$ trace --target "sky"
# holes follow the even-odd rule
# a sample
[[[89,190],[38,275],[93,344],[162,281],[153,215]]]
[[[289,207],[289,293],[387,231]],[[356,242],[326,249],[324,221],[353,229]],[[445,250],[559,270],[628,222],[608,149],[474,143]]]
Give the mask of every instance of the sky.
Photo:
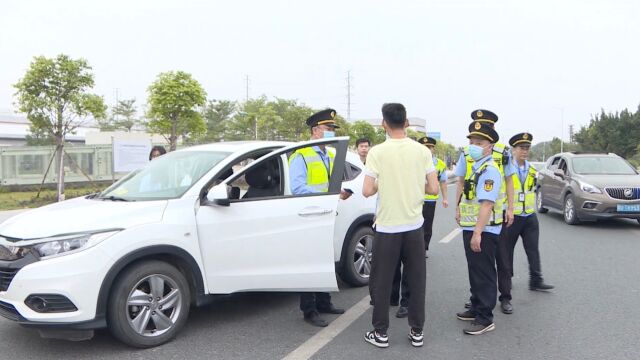
[[[640,104],[640,0],[578,0],[374,1],[276,1],[114,0],[107,1],[65,0],[3,0],[0,4],[0,110],[15,110],[13,86],[24,74],[34,56],[54,57],[61,53],[88,60],[95,74],[95,94],[102,95],[109,106],[119,99],[135,98],[143,111],[148,87],[159,73],[172,70],[188,71],[203,85],[210,99],[245,100],[247,75],[250,97],[264,96],[295,99],[315,108],[333,107],[347,117],[347,72],[351,72],[351,119],[378,119],[384,102],[402,102],[411,117],[425,118],[428,131],[442,132],[442,140],[457,145],[464,145],[471,112],[479,107],[498,113],[497,131],[505,142],[517,132],[530,131],[536,142],[562,136],[568,141],[569,124],[578,129],[601,111],[636,110]]]

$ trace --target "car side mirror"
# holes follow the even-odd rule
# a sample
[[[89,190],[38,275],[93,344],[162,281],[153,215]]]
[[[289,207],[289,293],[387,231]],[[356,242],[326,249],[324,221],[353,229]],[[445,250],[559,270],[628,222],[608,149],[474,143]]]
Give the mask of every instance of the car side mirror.
[[[565,178],[565,176],[564,172],[560,169],[556,169],[555,171],[554,169],[554,175],[563,179]]]
[[[227,185],[223,183],[224,184],[219,184],[210,189],[207,195],[207,202],[204,204],[207,205],[230,206],[230,202],[227,189]]]

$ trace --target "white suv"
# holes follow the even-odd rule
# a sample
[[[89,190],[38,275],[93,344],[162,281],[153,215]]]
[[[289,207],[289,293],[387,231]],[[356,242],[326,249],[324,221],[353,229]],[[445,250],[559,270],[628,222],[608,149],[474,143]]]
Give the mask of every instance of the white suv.
[[[150,348],[171,340],[187,320],[190,306],[206,304],[217,294],[253,291],[337,291],[336,268],[346,282],[358,286],[367,284],[370,269],[374,200],[362,197],[363,166],[358,157],[347,150],[348,138],[333,138],[300,143],[270,142],[234,142],[197,146],[167,154],[151,162],[144,168],[130,174],[101,193],[50,205],[21,214],[0,225],[0,315],[26,326],[38,328],[43,336],[81,339],[93,336],[93,329],[108,327],[115,337],[132,346]],[[288,158],[296,149],[329,144],[336,152],[328,193],[291,195]],[[338,199],[341,188],[353,190],[353,196],[344,201]]]

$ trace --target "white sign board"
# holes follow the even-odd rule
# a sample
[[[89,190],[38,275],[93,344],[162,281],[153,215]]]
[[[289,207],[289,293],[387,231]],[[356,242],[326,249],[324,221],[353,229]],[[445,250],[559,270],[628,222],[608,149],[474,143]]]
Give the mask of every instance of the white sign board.
[[[123,140],[113,139],[113,172],[130,172],[146,165],[149,161],[149,155],[152,147],[150,141]]]

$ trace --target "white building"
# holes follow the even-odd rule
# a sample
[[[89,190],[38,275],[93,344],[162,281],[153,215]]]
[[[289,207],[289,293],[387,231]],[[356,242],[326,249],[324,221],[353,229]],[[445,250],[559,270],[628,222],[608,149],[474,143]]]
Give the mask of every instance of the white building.
[[[65,141],[73,143],[91,145],[106,144],[110,144],[112,137],[122,138],[130,140],[148,138],[155,144],[166,143],[166,139],[160,135],[152,135],[140,130],[135,130],[130,133],[124,132],[101,132],[97,124],[92,120],[87,120],[83,125],[75,130],[73,134],[68,134]],[[18,115],[6,110],[4,111],[0,110],[0,146],[22,146],[26,145],[26,136],[30,134],[30,121],[23,115]]]

